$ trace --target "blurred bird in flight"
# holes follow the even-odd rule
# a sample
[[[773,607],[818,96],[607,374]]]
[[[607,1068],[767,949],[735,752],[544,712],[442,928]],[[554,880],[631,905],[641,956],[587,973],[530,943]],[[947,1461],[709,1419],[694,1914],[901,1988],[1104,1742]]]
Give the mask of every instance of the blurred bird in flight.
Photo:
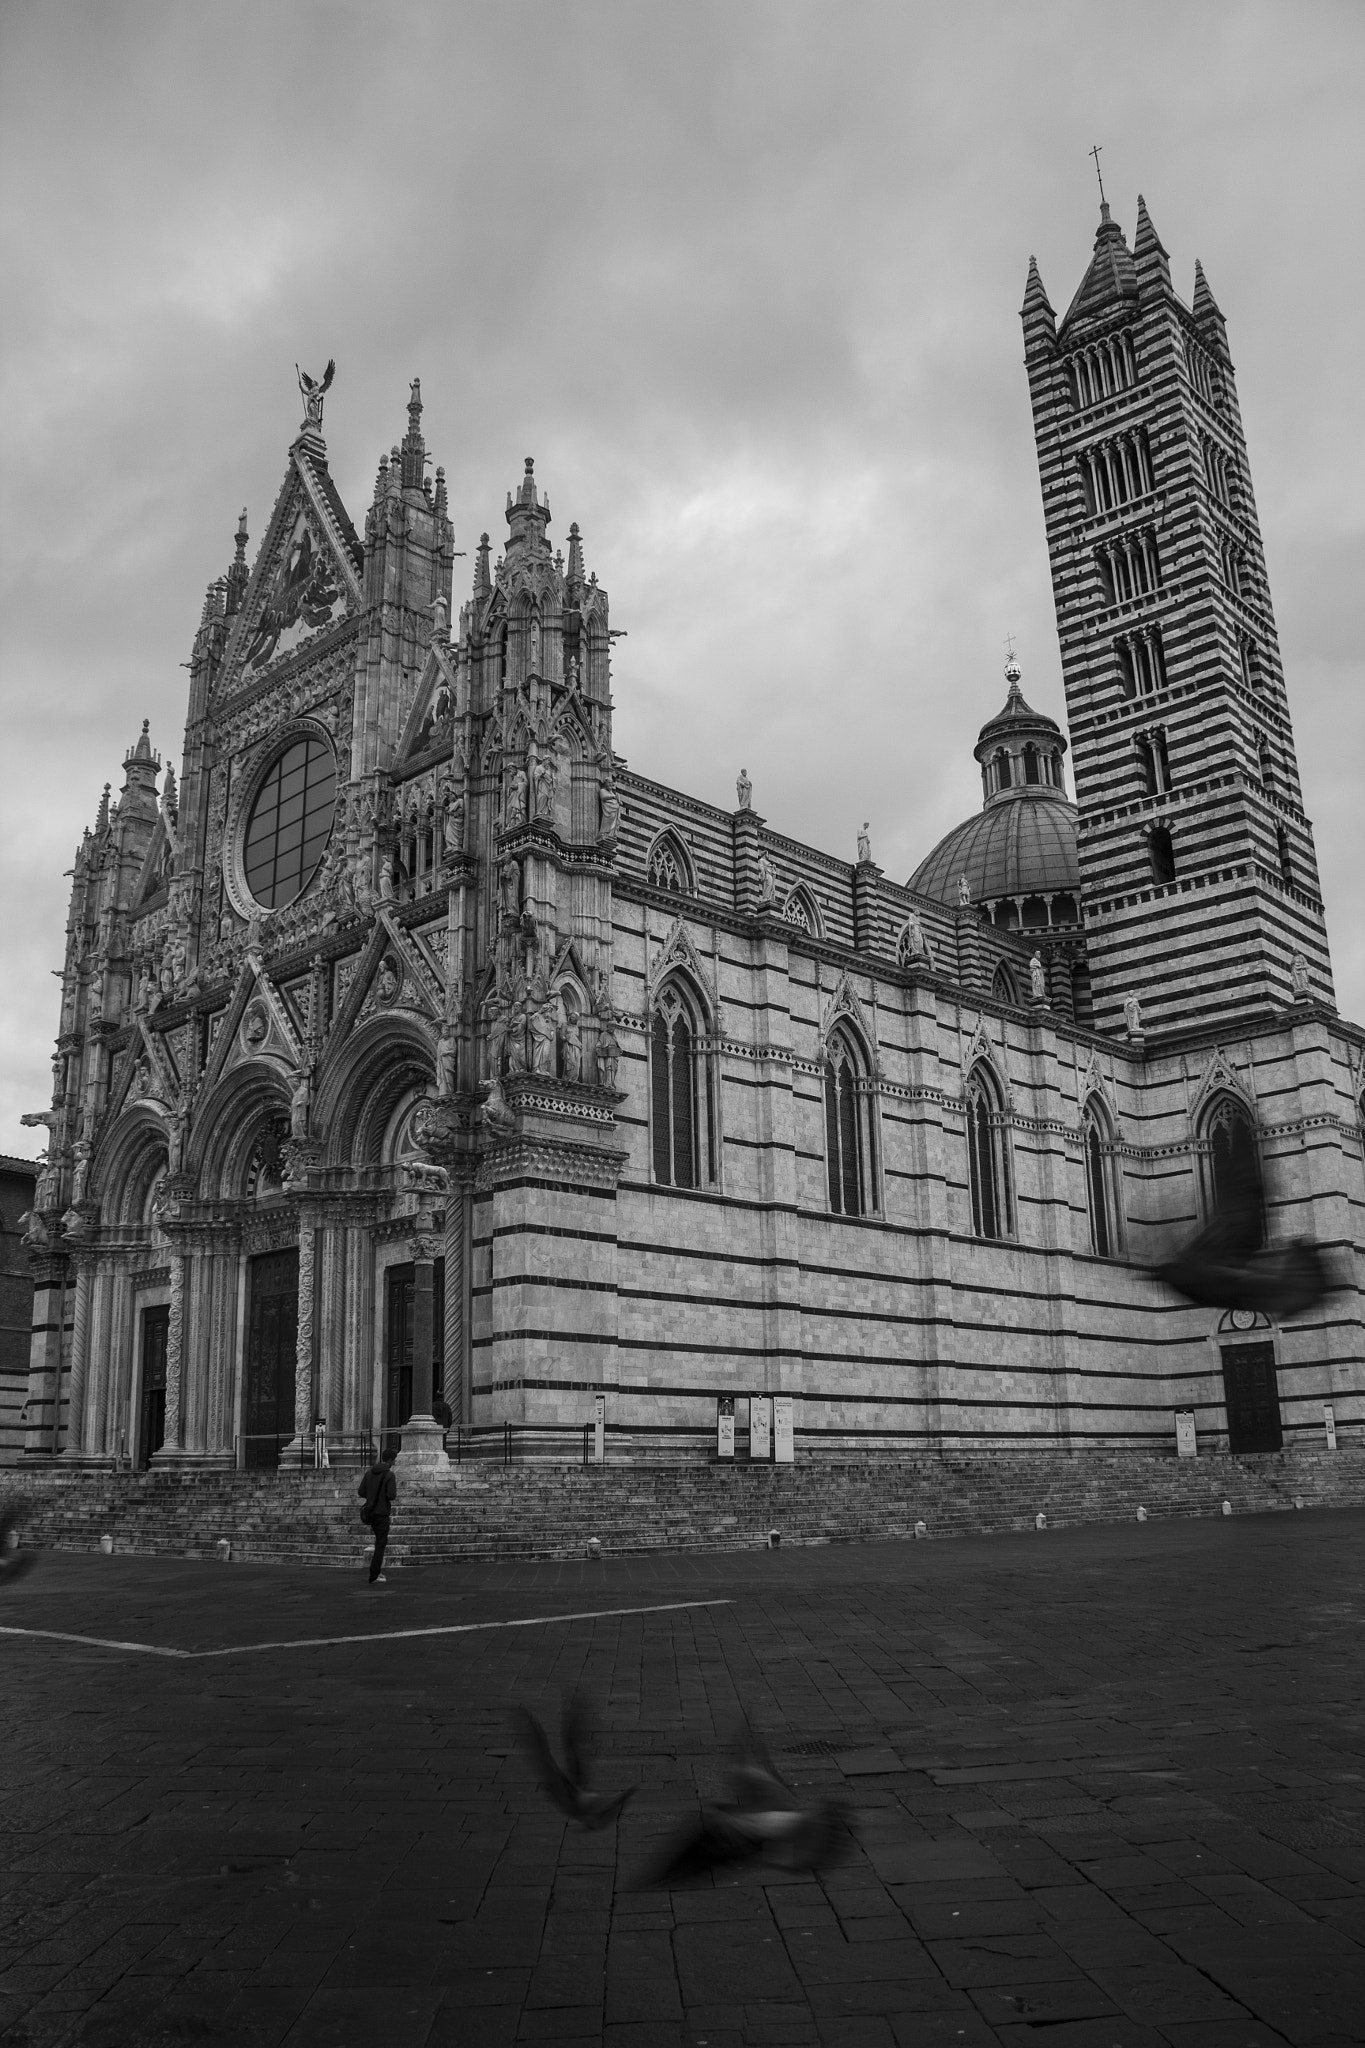
[[[590,1791],[588,1753],[592,1742],[588,1711],[582,1695],[576,1692],[565,1700],[562,1719],[562,1737],[565,1761],[562,1769],[555,1759],[542,1726],[528,1710],[521,1709],[523,1732],[541,1786],[551,1802],[586,1829],[601,1830],[616,1820],[635,1789],[633,1785],[618,1793],[607,1795]]]
[[[647,1886],[679,1884],[724,1865],[763,1859],[787,1870],[812,1871],[838,1861],[848,1841],[848,1813],[843,1801],[827,1800],[814,1807],[801,1807],[746,1719],[741,1725],[730,1775],[731,1800],[723,1804],[702,1804],[700,1822],[675,1837],[648,1866],[640,1882]]]

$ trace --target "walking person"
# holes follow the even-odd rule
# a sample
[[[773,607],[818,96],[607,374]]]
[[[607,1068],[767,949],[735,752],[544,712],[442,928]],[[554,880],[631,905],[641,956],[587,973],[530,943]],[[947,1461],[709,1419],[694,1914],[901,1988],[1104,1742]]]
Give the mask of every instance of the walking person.
[[[393,1466],[396,1453],[388,1448],[363,1476],[357,1491],[363,1498],[362,1518],[374,1533],[374,1549],[369,1570],[369,1584],[387,1583],[382,1567],[389,1533],[392,1508],[397,1491]]]

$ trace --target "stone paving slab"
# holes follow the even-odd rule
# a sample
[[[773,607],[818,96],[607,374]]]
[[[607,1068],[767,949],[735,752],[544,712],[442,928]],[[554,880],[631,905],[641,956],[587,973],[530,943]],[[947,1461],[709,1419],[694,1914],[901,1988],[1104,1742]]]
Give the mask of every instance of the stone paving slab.
[[[1365,1513],[1332,1510],[912,1544],[394,1569],[385,1588],[292,1567],[52,1554],[1,1596],[0,1626],[52,1633],[0,1635],[6,1846],[0,1877],[0,2043],[10,2048],[168,2048],[184,2042],[405,2047],[602,2041],[614,2048],[972,2048],[1044,2042],[1051,2048],[1332,2048],[1365,2040]],[[858,1816],[846,1859],[814,1877],[755,1865],[670,1891],[635,1888],[650,1851],[724,1784],[725,1752],[742,1708],[751,1714],[804,1799],[840,1794]],[[553,1726],[563,1691],[582,1685],[596,1704],[602,1783],[638,1785],[618,1828],[573,1830],[539,1795],[517,1743],[513,1709],[524,1702]]]

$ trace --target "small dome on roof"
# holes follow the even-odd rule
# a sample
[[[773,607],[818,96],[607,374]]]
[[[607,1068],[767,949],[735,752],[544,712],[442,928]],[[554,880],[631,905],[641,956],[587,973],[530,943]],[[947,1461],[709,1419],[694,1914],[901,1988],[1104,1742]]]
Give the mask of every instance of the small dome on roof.
[[[907,887],[945,904],[958,904],[960,877],[966,876],[974,905],[1004,898],[1074,894],[1079,890],[1075,807],[1057,791],[1037,787],[1013,790],[1014,802],[990,803],[982,812],[950,831],[912,874]]]
[[[1053,923],[1076,923],[1079,886],[1075,808],[1065,794],[1061,760],[1068,744],[1057,721],[1027,705],[1020,690],[1020,666],[1012,658],[1006,668],[1008,691],[1005,707],[981,727],[974,751],[983,773],[983,810],[948,833],[912,874],[907,887],[946,904],[959,905],[964,877],[974,905],[997,906],[997,922],[1014,922],[1025,899],[1043,899]]]

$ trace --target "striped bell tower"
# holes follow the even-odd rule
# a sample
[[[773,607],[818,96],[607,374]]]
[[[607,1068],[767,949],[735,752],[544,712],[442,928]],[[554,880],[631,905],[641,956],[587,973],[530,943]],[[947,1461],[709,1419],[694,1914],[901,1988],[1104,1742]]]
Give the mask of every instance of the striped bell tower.
[[[1292,1001],[1296,981],[1329,1006],[1334,991],[1311,826],[1304,812],[1286,691],[1224,319],[1198,263],[1189,307],[1173,291],[1168,258],[1140,196],[1133,250],[1103,203],[1092,261],[1060,325],[1031,258],[1022,317],[1072,750],[1083,910],[1097,1029],[1122,1028],[1125,997],[1139,998],[1144,1031],[1198,1028]]]

